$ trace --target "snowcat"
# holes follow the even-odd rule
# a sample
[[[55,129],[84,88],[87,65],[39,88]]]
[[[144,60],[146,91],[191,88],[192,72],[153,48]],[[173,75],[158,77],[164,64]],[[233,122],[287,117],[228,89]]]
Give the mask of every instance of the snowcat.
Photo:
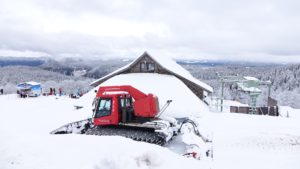
[[[172,123],[163,120],[158,118],[159,112],[158,98],[152,94],[146,94],[131,86],[108,86],[104,87],[100,87],[96,95],[95,106],[92,122],[94,126],[86,131],[86,134],[99,135],[119,135],[137,140],[162,145],[166,143],[166,141],[170,139],[173,134]],[[167,105],[168,104],[172,101],[168,101]]]
[[[155,144],[162,145],[168,142],[171,138],[179,133],[183,124],[188,123],[192,125],[195,134],[200,137],[205,142],[210,142],[200,134],[196,125],[193,121],[187,118],[178,119],[167,117],[161,117],[162,114],[172,101],[168,100],[160,110],[158,98],[153,94],[146,94],[131,86],[127,85],[121,86],[106,86],[100,87],[94,100],[93,118],[67,124],[51,132],[51,134],[59,134],[78,133],[90,135],[104,135],[111,136],[116,135],[126,137],[138,141],[142,141]]]

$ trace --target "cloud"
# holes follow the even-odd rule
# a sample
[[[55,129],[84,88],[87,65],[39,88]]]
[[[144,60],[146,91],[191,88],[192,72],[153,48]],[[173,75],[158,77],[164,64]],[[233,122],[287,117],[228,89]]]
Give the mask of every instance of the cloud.
[[[179,58],[185,58],[262,61],[291,62],[300,62],[300,48],[296,45],[300,43],[300,12],[297,8],[300,2],[292,0],[281,1],[277,0],[259,0],[247,1],[243,0],[215,1],[194,0],[182,1],[178,0],[146,1],[129,0],[125,1],[118,0],[106,1],[92,0],[87,2],[78,0],[54,0],[50,1],[34,0],[25,0],[21,1],[11,0],[1,0],[0,13],[0,49],[19,52],[30,51],[49,55],[55,57],[73,56],[80,57],[136,57],[146,50],[154,54]],[[6,53],[0,51],[0,56]],[[23,55],[32,55],[27,52]]]

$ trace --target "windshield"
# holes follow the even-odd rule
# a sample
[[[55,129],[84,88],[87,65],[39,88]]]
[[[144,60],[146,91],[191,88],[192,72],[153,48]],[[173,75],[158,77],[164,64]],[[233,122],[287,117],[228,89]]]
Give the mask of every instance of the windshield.
[[[95,118],[97,118],[105,116],[109,116],[111,113],[111,104],[112,100],[109,98],[105,98],[103,99],[99,99],[98,103],[96,107],[95,114]]]

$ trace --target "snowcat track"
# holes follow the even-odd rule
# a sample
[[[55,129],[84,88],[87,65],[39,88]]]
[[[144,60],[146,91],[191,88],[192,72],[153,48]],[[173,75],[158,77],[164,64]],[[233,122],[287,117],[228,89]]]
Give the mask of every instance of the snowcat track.
[[[138,128],[122,126],[123,127],[117,126],[119,127],[113,126],[96,126],[89,129],[85,132],[85,134],[90,135],[109,136],[121,136],[132,139],[137,141],[141,141],[154,144],[160,145],[164,145],[166,142],[166,137],[164,134],[153,131],[155,130],[148,129]]]

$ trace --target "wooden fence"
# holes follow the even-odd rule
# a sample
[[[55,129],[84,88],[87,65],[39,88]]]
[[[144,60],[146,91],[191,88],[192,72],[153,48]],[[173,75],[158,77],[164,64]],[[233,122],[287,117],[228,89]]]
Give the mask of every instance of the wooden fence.
[[[266,115],[275,116],[279,116],[279,113],[278,106],[272,106],[270,107],[257,107],[256,112],[257,115]],[[230,106],[230,112],[233,113],[239,113],[250,114],[250,107],[242,107],[234,106]]]

